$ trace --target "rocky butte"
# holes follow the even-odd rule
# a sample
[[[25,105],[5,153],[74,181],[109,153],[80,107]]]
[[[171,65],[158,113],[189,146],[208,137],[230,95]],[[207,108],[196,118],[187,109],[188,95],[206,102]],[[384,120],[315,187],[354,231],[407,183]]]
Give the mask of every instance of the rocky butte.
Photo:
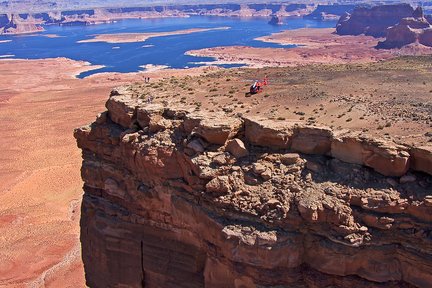
[[[425,46],[432,47],[432,27],[429,22],[426,18],[421,7],[418,7],[414,12],[411,17],[401,19],[399,23],[387,29],[387,35],[385,40],[380,42],[377,47],[387,49],[400,48],[406,45],[417,43]]]
[[[217,112],[204,114],[167,104],[148,103],[135,95],[131,86],[114,89],[106,105],[107,109],[90,125],[75,130],[75,136],[83,154],[82,175],[85,193],[82,204],[81,232],[82,254],[85,267],[87,285],[91,287],[366,287],[432,287],[432,146],[412,147],[349,132],[333,131],[326,127],[311,126],[287,120],[272,120],[255,117],[233,117]]]
[[[380,5],[372,7],[356,7],[352,13],[347,13],[339,19],[336,29],[336,33],[339,35],[357,35],[364,34],[368,36],[381,37],[385,36],[388,27],[398,24],[401,19],[413,16],[414,9],[408,4],[394,4],[392,5]]]

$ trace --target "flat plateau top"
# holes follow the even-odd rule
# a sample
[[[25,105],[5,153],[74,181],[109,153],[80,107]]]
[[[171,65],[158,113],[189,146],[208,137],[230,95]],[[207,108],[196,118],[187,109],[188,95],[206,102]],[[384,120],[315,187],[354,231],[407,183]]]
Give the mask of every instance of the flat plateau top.
[[[196,77],[171,78],[149,83],[136,83],[130,87],[134,95],[145,100],[152,99],[155,103],[160,102],[170,106],[179,104],[183,107],[202,112],[213,112],[222,111],[229,115],[240,114],[278,120],[292,120],[314,125],[324,125],[336,130],[348,129],[352,131],[362,131],[368,134],[394,140],[398,143],[419,146],[429,143],[432,139],[432,57],[425,56],[421,57],[404,57],[392,60],[366,64],[330,65],[318,65],[290,68],[232,69],[223,71],[210,67],[202,76]],[[263,79],[267,75],[270,84],[265,87],[263,92],[250,97],[246,94],[254,81]]]

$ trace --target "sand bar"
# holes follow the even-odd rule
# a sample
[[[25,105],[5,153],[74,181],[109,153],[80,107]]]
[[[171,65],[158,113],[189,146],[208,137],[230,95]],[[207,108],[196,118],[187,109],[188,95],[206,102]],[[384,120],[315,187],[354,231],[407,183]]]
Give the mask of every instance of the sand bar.
[[[231,27],[218,27],[216,28],[195,28],[182,30],[163,32],[138,33],[128,33],[108,34],[104,34],[94,35],[94,38],[78,41],[78,43],[91,43],[95,42],[116,43],[125,43],[144,42],[150,38],[159,37],[163,37],[177,35],[182,35],[203,32],[219,30],[227,30]]]

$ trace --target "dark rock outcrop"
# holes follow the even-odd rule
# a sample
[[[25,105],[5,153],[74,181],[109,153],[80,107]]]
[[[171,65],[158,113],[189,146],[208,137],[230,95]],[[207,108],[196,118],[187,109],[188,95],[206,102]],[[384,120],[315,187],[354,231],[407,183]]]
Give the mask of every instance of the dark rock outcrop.
[[[401,19],[413,16],[414,9],[408,4],[395,4],[393,5],[383,5],[370,8],[364,7],[359,7],[355,8],[351,15],[348,13],[341,17],[336,28],[337,35],[357,35],[364,34],[369,36],[380,37],[386,36],[387,28],[395,25],[401,21]]]
[[[277,16],[274,15],[268,23],[268,24],[273,25],[282,25],[283,23],[281,19]]]
[[[393,287],[429,287],[432,282],[432,174],[432,148],[411,148],[384,141],[352,134],[335,135],[329,128],[308,126],[295,122],[266,120],[252,117],[241,119],[218,115],[211,118],[176,107],[165,107],[160,104],[149,104],[133,95],[133,90],[122,88],[114,91],[107,103],[108,111],[100,114],[94,123],[76,130],[75,136],[83,153],[82,177],[85,183],[81,219],[81,244],[88,287]],[[420,174],[416,169],[430,174]]]

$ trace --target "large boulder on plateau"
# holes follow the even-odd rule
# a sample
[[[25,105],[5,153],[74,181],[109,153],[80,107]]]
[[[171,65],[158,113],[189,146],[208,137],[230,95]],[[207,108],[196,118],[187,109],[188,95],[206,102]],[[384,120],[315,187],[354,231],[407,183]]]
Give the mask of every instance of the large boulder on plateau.
[[[111,120],[116,123],[126,128],[128,128],[132,125],[134,121],[134,117],[136,117],[136,109],[138,104],[139,104],[136,98],[131,98],[130,94],[127,94],[125,90],[121,90],[121,93],[117,90],[113,90],[110,97],[106,103],[106,107],[108,110],[108,114]],[[120,94],[124,93],[126,94]]]

